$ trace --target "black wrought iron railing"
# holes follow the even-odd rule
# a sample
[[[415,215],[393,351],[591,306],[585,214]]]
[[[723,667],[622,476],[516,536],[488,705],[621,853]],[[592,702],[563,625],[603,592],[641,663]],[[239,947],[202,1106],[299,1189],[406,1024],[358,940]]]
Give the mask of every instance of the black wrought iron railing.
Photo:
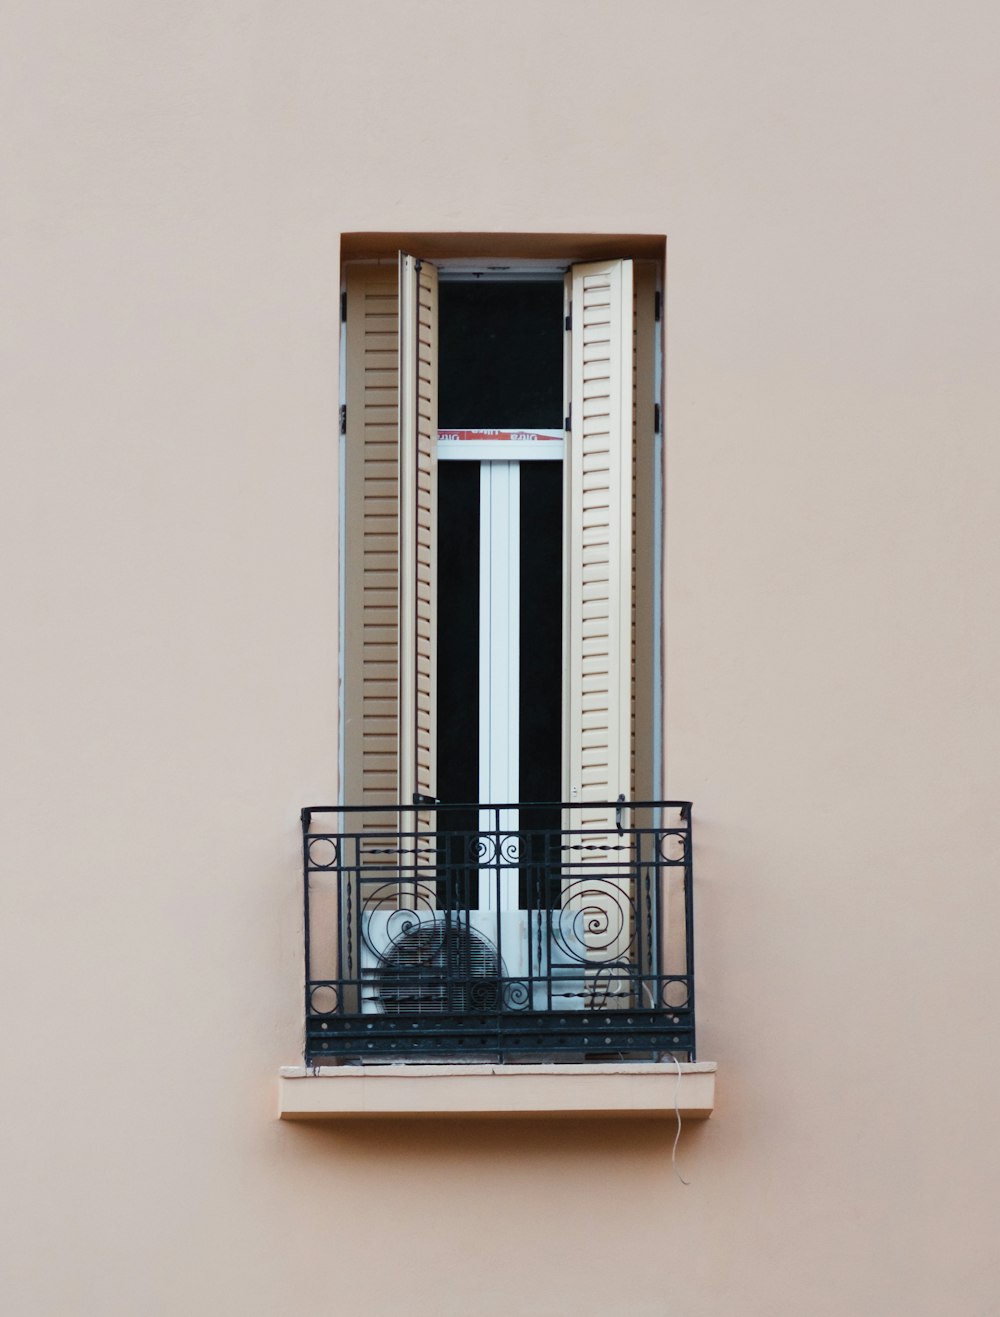
[[[664,1054],[693,1060],[695,1049],[693,958],[691,809],[688,802],[621,802],[608,804],[410,805],[303,809],[307,1062],[412,1059],[647,1059]]]

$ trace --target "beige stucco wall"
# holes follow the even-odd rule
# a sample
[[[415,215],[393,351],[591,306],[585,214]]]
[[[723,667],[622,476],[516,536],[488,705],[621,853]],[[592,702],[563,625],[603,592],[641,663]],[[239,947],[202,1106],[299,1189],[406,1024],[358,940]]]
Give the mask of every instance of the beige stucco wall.
[[[15,1317],[321,1313],[745,1317],[990,1317],[1000,1304],[993,1254],[1000,1185],[997,1144],[998,691],[998,224],[996,7],[984,2],[573,0],[47,2],[7,0],[0,66],[3,211],[4,432],[3,867],[3,1310]],[[667,1124],[313,1127],[276,1121],[276,1069],[300,1058],[298,809],[336,791],[338,233],[377,229],[666,232],[668,236],[668,791],[696,800],[701,1057],[720,1062],[717,1112],[681,1140],[685,1188],[671,1173]]]

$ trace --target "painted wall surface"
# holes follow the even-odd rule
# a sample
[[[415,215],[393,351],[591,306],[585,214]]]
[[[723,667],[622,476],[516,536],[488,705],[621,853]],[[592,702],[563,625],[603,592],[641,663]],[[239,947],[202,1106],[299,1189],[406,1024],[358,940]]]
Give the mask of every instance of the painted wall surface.
[[[744,1317],[989,1317],[1000,1305],[994,1253],[1000,1194],[996,1043],[1000,717],[997,168],[999,18],[984,0],[685,2],[677,0],[367,0],[93,0],[85,5],[7,0],[1,56],[4,368],[3,908],[2,1309],[13,1317],[270,1317],[307,1305],[312,1313]],[[721,1063],[717,1114],[681,1139],[686,1188],[670,1172],[670,1129],[645,1125],[301,1127],[275,1120],[276,1067],[300,1058],[299,808],[336,793],[337,465],[339,233],[380,229],[667,233],[667,790],[695,799],[701,1056]]]

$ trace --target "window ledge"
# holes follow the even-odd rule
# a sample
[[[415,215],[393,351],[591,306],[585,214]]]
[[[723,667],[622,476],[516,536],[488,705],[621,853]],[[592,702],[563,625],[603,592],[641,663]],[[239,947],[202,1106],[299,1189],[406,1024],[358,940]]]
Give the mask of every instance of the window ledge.
[[[454,1064],[426,1065],[401,1064],[324,1067],[289,1066],[280,1068],[280,1118],[287,1120],[334,1120],[360,1118],[465,1116],[470,1117],[651,1117],[707,1119],[714,1109],[716,1062],[679,1063],[668,1062],[644,1064],[623,1063],[526,1065]]]

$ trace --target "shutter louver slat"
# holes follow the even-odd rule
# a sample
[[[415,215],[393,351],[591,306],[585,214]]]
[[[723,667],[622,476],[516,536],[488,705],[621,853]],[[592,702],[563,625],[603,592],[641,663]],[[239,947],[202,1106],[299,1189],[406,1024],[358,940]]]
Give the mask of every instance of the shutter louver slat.
[[[436,796],[436,677],[435,654],[436,601],[436,516],[437,478],[436,437],[437,417],[437,271],[431,264],[400,254],[400,444],[399,448],[401,652],[400,663],[400,802],[410,804],[414,795]],[[421,815],[417,821],[422,829],[428,822]]]
[[[580,309],[580,331],[573,334],[571,370],[572,429],[568,454],[570,515],[568,566],[568,799],[606,802],[631,793],[632,579],[632,504],[633,306],[631,261],[616,261],[575,267],[572,272],[572,303]],[[592,715],[599,715],[606,732],[599,745],[584,733]],[[607,822],[606,811],[585,811],[580,821],[585,826]]]
[[[348,340],[347,385],[345,584],[345,799],[348,803],[387,807],[395,802],[398,774],[398,537],[397,428],[398,364],[397,355],[398,293],[396,269],[387,266],[348,267],[347,284],[351,316]],[[384,827],[393,815],[365,814],[363,826]]]
[[[594,806],[568,813],[565,827],[591,829],[586,858],[568,865],[568,900],[585,902],[588,911],[603,910],[609,928],[630,905],[631,875],[614,826],[614,803],[620,795],[632,796],[632,487],[633,297],[631,261],[614,261],[572,268],[572,305],[579,310],[579,331],[571,332],[570,396],[572,425],[567,448],[569,525],[567,536],[567,800]],[[625,957],[629,934],[624,925],[619,945],[608,947],[608,970],[587,972],[587,1005],[628,993],[627,977],[617,976],[613,968],[616,957]],[[573,895],[588,876],[600,881],[584,884],[586,897]]]

